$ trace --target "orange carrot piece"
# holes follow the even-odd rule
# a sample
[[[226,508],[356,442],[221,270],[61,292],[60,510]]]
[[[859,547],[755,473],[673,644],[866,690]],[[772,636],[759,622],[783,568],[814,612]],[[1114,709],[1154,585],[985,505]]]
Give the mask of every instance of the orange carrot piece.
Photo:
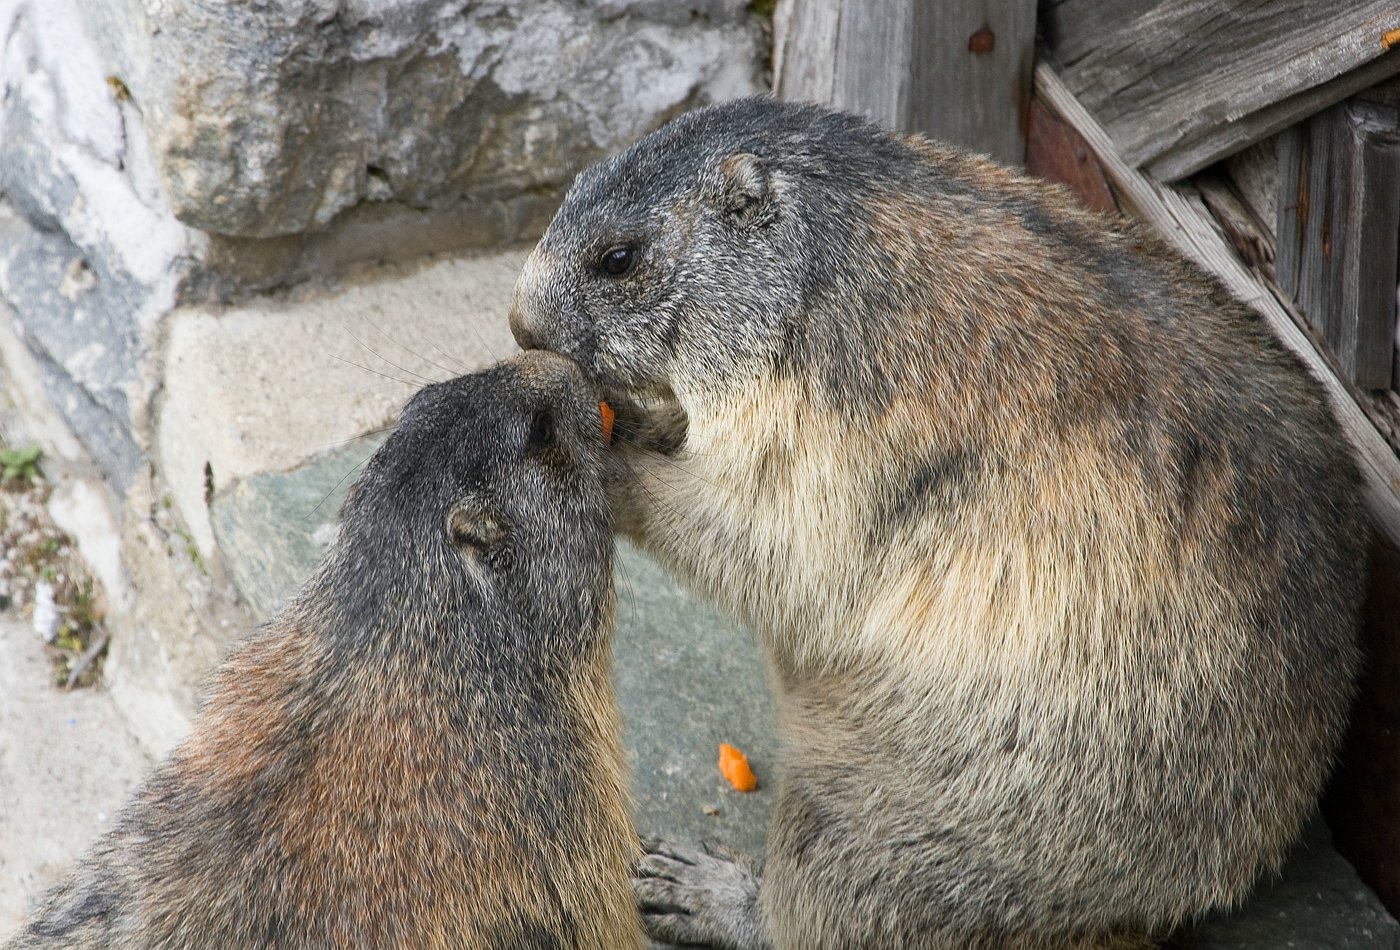
[[[604,400],[599,403],[602,426],[602,434],[605,445],[612,445],[613,426],[615,419],[615,412]]]
[[[757,779],[744,753],[730,744],[721,743],[719,747],[719,758],[718,765],[721,772],[734,788],[741,792],[749,792],[757,788]]]

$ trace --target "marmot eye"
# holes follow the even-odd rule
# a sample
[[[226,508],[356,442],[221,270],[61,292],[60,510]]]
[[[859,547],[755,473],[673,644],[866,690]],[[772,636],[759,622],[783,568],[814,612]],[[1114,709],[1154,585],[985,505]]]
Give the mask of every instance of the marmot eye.
[[[552,414],[548,411],[539,411],[532,417],[528,439],[528,443],[531,448],[544,448],[552,445],[555,439],[555,424]]]
[[[617,246],[606,251],[600,261],[601,268],[608,275],[614,277],[622,277],[629,273],[635,265],[637,257],[635,248],[628,246]]]

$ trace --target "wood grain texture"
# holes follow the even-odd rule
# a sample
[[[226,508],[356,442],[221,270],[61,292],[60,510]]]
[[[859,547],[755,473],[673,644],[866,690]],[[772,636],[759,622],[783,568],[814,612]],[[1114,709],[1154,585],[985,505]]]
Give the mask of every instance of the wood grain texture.
[[[1272,231],[1263,225],[1237,192],[1223,176],[1205,172],[1191,181],[1243,261],[1267,277],[1273,278],[1275,253]]]
[[[1243,201],[1267,230],[1271,239],[1276,235],[1278,178],[1278,136],[1272,136],[1231,156],[1225,163],[1225,169],[1234,187]]]
[[[1400,113],[1395,108],[1354,101],[1343,108],[1343,141],[1348,189],[1345,198],[1346,207],[1336,260],[1341,293],[1335,328],[1335,347],[1344,371],[1349,373],[1354,384],[1363,389],[1383,389],[1391,385],[1396,333],[1397,253],[1400,249]]]
[[[1055,115],[1033,96],[1031,101],[1027,143],[1026,169],[1029,174],[1066,185],[1084,206],[1105,213],[1114,213],[1119,210],[1107,180],[1093,152],[1076,130]]]
[[[863,114],[891,128],[924,134],[983,152],[1010,164],[1023,163],[1035,25],[1035,0],[943,0],[936,4],[907,0],[835,0],[825,3],[780,0],[775,12],[774,91],[782,99],[818,102]]]
[[[1378,531],[1394,545],[1400,545],[1400,460],[1305,334],[1293,320],[1282,301],[1279,289],[1245,267],[1236,257],[1204,208],[1132,168],[1118,155],[1110,137],[1047,64],[1041,62],[1036,69],[1036,94],[1082,135],[1095,152],[1116,193],[1120,207],[1151,224],[1160,234],[1181,252],[1218,277],[1232,293],[1262,314],[1278,338],[1299,357],[1325,388],[1342,427],[1351,444],[1364,479],[1364,493]]]
[[[1311,0],[1259,0],[1226,4],[1211,0],[1047,0],[1042,6],[1042,26],[1052,55],[1062,68],[1064,84],[1104,126],[1125,162],[1165,180],[1178,179],[1274,133],[1308,115],[1400,71],[1400,47],[1388,48],[1382,40],[1400,25],[1400,7],[1392,0],[1348,0],[1343,4]]]
[[[1400,242],[1400,110],[1388,105],[1354,100],[1330,108],[1280,136],[1279,214],[1277,228],[1280,247],[1279,286],[1293,297],[1303,314],[1327,341],[1347,380],[1361,389],[1382,389],[1391,385],[1396,327],[1397,246]]]
[[[778,0],[774,13],[773,92],[779,98],[791,101],[808,101],[827,104],[835,104],[834,86],[839,18],[830,4],[803,2],[799,0]]]

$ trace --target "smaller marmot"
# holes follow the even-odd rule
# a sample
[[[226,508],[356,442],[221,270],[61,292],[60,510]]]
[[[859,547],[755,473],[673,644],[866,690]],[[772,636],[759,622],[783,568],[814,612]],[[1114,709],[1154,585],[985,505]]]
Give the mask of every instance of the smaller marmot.
[[[613,536],[605,489],[607,470],[597,391],[568,359],[532,353],[474,375],[427,387],[409,402],[397,430],[374,456],[344,507],[342,531],[315,574],[284,611],[226,661],[189,739],[155,770],[106,835],[7,947],[151,948],[640,947],[643,939],[627,875],[639,849],[631,823],[611,665]]]

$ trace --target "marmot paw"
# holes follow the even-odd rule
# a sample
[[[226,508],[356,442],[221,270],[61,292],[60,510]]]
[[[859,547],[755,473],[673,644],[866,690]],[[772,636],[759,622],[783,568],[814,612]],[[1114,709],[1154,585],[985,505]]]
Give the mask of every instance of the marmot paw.
[[[643,840],[643,855],[633,873],[632,882],[645,929],[653,939],[676,944],[706,946],[722,950],[767,950],[770,946],[759,912],[758,899],[761,876],[753,860],[716,844],[704,843],[697,849],[658,840]]]

